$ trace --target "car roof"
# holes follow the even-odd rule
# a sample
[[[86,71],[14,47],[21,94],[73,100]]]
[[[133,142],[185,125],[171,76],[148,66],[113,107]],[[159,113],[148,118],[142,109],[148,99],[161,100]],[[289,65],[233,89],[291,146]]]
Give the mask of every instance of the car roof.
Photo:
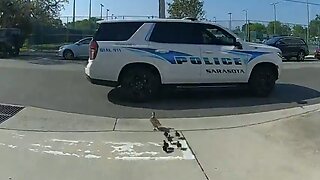
[[[231,34],[235,36],[235,34],[231,31],[218,24],[212,22],[204,21],[195,20],[185,19],[133,19],[129,20],[103,20],[96,22],[100,24],[117,23],[135,22],[147,23],[151,23],[168,22],[185,23],[190,23],[203,24],[214,25],[219,27],[225,30]]]
[[[108,23],[117,23],[134,22],[149,23],[166,22],[170,22],[187,23],[193,23],[210,24],[215,24],[211,22],[210,22],[194,20],[186,19],[133,19],[129,20],[102,20],[97,22],[101,24]],[[216,23],[215,25],[217,25]]]
[[[276,38],[281,39],[285,38],[292,39],[301,39],[303,38],[292,36],[276,36],[278,37],[273,37]]]

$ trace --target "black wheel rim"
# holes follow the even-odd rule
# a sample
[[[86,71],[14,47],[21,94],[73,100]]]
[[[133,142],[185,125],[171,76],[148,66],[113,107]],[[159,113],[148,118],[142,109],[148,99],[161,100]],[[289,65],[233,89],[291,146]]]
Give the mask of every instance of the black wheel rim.
[[[262,73],[258,76],[259,78],[258,83],[256,85],[258,88],[259,86],[258,91],[260,91],[260,93],[268,92],[269,91],[274,87],[274,83],[273,76],[269,73]]]
[[[300,61],[304,60],[304,53],[302,52],[301,51],[298,55],[298,60]]]
[[[73,54],[72,53],[68,51],[68,52],[65,53],[65,58],[70,60],[71,59],[73,58]]]
[[[148,96],[148,95],[152,94],[152,86],[150,81],[147,75],[145,74],[137,74],[133,76],[129,79],[127,86],[127,88],[129,88],[131,93],[133,97],[143,98]]]

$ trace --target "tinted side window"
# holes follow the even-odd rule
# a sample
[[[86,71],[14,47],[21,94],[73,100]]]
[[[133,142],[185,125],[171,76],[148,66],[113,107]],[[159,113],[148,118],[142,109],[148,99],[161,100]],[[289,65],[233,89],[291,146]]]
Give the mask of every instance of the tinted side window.
[[[153,42],[164,43],[189,44],[199,44],[200,42],[200,38],[199,34],[196,29],[197,28],[195,23],[183,23],[167,22],[165,23],[156,23],[156,24],[152,33],[149,40]]]
[[[278,41],[281,42],[287,45],[290,44],[291,44],[291,43],[290,39],[282,39]]]
[[[305,45],[306,44],[304,40],[302,39],[297,39],[298,43],[302,45]]]
[[[125,41],[131,38],[132,36],[143,24],[142,22],[124,22],[120,23],[105,23],[101,24],[98,30],[95,35],[94,39],[98,41]]]
[[[92,39],[86,39],[79,42],[81,44],[89,44],[91,40]]]
[[[236,40],[233,36],[221,28],[216,26],[210,25],[199,25],[201,30],[202,40],[202,44],[219,45],[234,45]]]
[[[291,44],[301,44],[301,40],[300,39],[296,39],[294,38],[289,40]]]

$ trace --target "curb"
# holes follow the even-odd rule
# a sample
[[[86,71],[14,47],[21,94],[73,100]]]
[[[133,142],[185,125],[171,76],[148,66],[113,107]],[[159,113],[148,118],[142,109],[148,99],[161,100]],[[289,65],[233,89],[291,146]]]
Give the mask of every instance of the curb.
[[[31,107],[25,107],[24,109],[0,125],[0,130],[28,131],[41,132],[120,132],[153,132],[153,127],[149,119],[120,119],[87,115],[76,114]],[[233,115],[209,117],[189,118],[164,118],[158,119],[161,124],[161,126],[181,131],[202,131],[223,130],[248,127],[262,124],[269,123],[296,117],[307,114],[320,111],[320,103],[317,104],[292,108],[272,111],[246,114]]]

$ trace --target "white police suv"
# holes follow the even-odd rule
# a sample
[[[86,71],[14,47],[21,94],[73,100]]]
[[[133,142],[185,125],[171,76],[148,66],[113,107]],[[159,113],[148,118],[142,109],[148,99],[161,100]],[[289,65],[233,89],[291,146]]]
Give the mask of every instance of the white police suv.
[[[89,62],[85,70],[88,79],[94,84],[110,86],[115,87],[120,86],[127,97],[133,100],[147,100],[155,96],[163,85],[184,86],[193,86],[197,87],[202,86],[236,85],[247,84],[254,95],[261,96],[268,96],[273,89],[276,81],[279,77],[282,63],[281,51],[276,48],[264,45],[245,42],[241,41],[236,35],[221,26],[209,23],[189,20],[158,19],[160,20],[125,20],[101,22],[100,26],[93,39],[90,44]]]

